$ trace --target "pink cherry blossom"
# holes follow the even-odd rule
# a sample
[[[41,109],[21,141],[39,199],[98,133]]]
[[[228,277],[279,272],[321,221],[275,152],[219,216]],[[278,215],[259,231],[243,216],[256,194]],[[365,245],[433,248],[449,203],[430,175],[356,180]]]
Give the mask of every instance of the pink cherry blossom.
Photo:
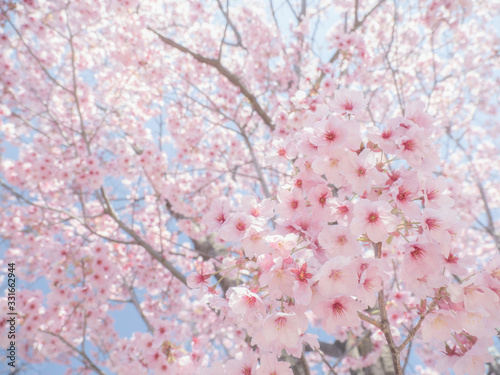
[[[366,107],[368,101],[364,97],[363,93],[356,91],[348,89],[340,89],[335,92],[333,101],[331,104],[331,109],[344,115],[356,115],[362,112]]]
[[[293,373],[289,363],[283,362],[278,361],[274,355],[270,354],[266,354],[260,357],[260,365],[257,370],[256,375],[293,375]]]
[[[263,334],[267,342],[274,342],[278,343],[283,347],[294,347],[298,341],[301,334],[304,333],[307,328],[307,320],[302,319],[293,314],[279,312],[275,314],[269,315],[263,323]]]
[[[376,242],[385,241],[388,237],[390,232],[396,231],[397,221],[396,217],[391,214],[392,208],[387,202],[372,202],[365,199],[361,199],[354,205],[354,217],[351,223],[350,228],[353,234],[358,235],[366,234],[371,241]]]
[[[321,294],[326,297],[332,297],[339,294],[351,295],[355,293],[357,287],[358,281],[355,270],[355,266],[350,261],[349,257],[338,256],[331,259],[322,266],[320,270],[316,275],[316,280],[318,280],[318,289]]]
[[[450,293],[450,297],[453,302],[463,302],[465,309],[469,312],[486,312],[492,315],[496,310],[497,312],[500,305],[498,295],[486,286],[475,284],[473,279],[461,285],[450,285],[448,288]]]
[[[305,202],[302,191],[295,188],[290,191],[286,190],[281,190],[278,194],[279,203],[275,209],[277,214],[281,216],[293,216],[294,213],[299,212],[305,208]]]
[[[423,212],[421,218],[422,227],[426,235],[444,245],[446,245],[450,243],[452,239],[452,235],[454,232],[454,225],[457,221],[457,217],[453,215],[453,212],[445,209],[437,210],[426,208]]]
[[[312,295],[312,291],[308,279],[311,279],[314,274],[307,272],[307,263],[303,263],[301,267],[296,269],[290,269],[291,273],[295,276],[295,282],[294,280],[293,290],[296,303],[303,305],[308,305],[311,301]]]
[[[241,241],[244,237],[251,224],[251,220],[246,214],[240,213],[234,213],[226,220],[219,230],[219,234],[220,238],[226,241],[231,242]]]
[[[345,151],[341,149],[334,149],[333,151],[329,152],[327,156],[319,157],[315,159],[312,163],[312,170],[319,175],[325,175],[328,182],[331,183],[337,187],[341,187],[345,184],[345,180],[341,173],[343,160],[345,159]]]
[[[257,294],[253,293],[245,287],[234,287],[230,290],[232,291],[229,297],[229,306],[234,313],[240,315],[246,316],[250,316],[260,314],[260,316],[264,316],[265,312],[265,306],[261,298]]]
[[[433,275],[442,271],[444,265],[443,264],[442,258],[437,247],[429,243],[419,242],[404,244],[404,255],[402,267],[402,274],[405,280],[421,278],[427,275]]]
[[[369,191],[374,183],[381,184],[383,181],[383,175],[374,168],[375,164],[375,160],[370,152],[367,149],[358,154],[350,152],[346,154],[346,161],[343,165],[342,174],[350,183],[357,194],[362,195],[365,191]]]
[[[440,0],[395,2],[385,1],[271,1],[260,7],[251,2],[132,0],[54,2],[29,0],[6,2],[1,11],[0,54],[0,244],[0,280],[10,283],[7,294],[0,298],[0,327],[7,330],[12,288],[9,273],[15,273],[16,361],[27,366],[57,363],[66,373],[266,375],[372,371],[382,368],[394,374],[495,373],[498,367],[496,329],[500,326],[499,191],[498,52],[498,1]],[[6,335],[0,335],[0,347],[10,346]]]
[[[318,240],[320,244],[330,256],[335,256],[339,255],[348,256],[356,256],[361,254],[361,248],[355,236],[351,232],[348,227],[337,225],[332,225],[322,230],[318,237]]]
[[[223,198],[219,200],[214,200],[211,205],[210,210],[203,218],[204,223],[207,225],[207,230],[211,232],[218,230],[225,222],[228,219],[230,212],[229,200]]]
[[[365,309],[365,305],[347,296],[339,296],[324,302],[320,302],[315,312],[322,320],[322,325],[326,332],[333,333],[336,326],[340,326],[355,327],[360,325],[361,321],[357,315],[357,311]]]

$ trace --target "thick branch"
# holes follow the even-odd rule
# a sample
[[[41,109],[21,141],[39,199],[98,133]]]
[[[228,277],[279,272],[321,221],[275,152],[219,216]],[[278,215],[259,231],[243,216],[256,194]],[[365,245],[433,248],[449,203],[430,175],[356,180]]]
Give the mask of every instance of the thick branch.
[[[258,102],[256,98],[246,87],[239,78],[222,65],[219,60],[205,57],[177,43],[171,39],[162,35],[148,26],[148,29],[155,33],[166,44],[178,50],[191,56],[199,62],[210,66],[214,68],[223,76],[231,82],[234,86],[238,87],[241,92],[248,100],[253,108],[271,130],[274,130],[275,126],[271,119]]]
[[[383,289],[378,292],[378,301],[381,319],[381,331],[383,332],[388,344],[391,354],[394,366],[395,373],[398,375],[402,375],[402,370],[400,361],[399,357],[400,351],[395,343],[390,329],[390,325],[387,314],[385,298]]]
[[[103,188],[100,189],[104,201],[105,209],[106,213],[111,216],[118,225],[118,226],[132,237],[138,245],[142,246],[148,253],[168,270],[172,273],[172,275],[184,284],[187,285],[186,277],[179,271],[167,260],[160,253],[154,249],[145,241],[133,229],[128,227],[117,215],[109,201],[105,193]]]

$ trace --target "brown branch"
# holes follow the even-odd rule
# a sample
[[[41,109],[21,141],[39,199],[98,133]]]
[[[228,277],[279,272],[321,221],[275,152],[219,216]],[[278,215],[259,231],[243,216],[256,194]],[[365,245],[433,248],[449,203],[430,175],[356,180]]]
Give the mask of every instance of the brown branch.
[[[131,298],[130,301],[134,306],[141,317],[147,328],[150,333],[153,334],[154,330],[154,328],[144,314],[144,313],[140,305],[140,303],[133,287],[128,285],[126,282],[125,285],[129,292]]]
[[[236,75],[235,75],[222,65],[219,60],[205,57],[177,43],[171,39],[162,35],[158,32],[150,27],[147,28],[154,33],[166,44],[178,50],[191,56],[199,62],[205,64],[214,68],[223,76],[239,89],[242,94],[248,99],[252,107],[271,130],[274,130],[275,126],[269,116],[259,104],[256,97],[252,94]]]
[[[228,26],[230,27],[236,37],[237,43],[236,45],[242,47],[243,49],[247,49],[243,46],[241,36],[234,24],[231,20],[229,16],[229,5],[227,2],[227,11],[225,11],[220,0],[217,0],[218,6],[225,18]]]
[[[382,329],[380,322],[360,312],[358,312],[358,315],[360,319],[369,323],[380,329]]]
[[[402,375],[402,370],[400,361],[399,357],[400,351],[395,343],[390,329],[390,325],[387,314],[385,297],[383,288],[378,294],[378,301],[381,319],[381,331],[383,332],[388,344],[393,362],[394,368],[396,375]]]
[[[140,235],[131,228],[126,225],[118,216],[114,210],[102,186],[100,189],[103,207],[104,207],[106,213],[117,223],[119,227],[133,238],[137,244],[143,247],[150,255],[167,269],[175,277],[180,281],[187,286],[186,278],[180,271],[175,268],[173,264],[163,257],[161,253],[152,248]]]
[[[433,311],[437,304],[438,303],[436,299],[431,302],[431,303],[428,307],[427,311],[425,313],[421,314],[420,318],[416,325],[410,330],[406,338],[401,345],[397,348],[400,353],[405,347],[413,338],[417,332],[420,328],[426,316]]]
[[[237,124],[241,132],[241,134],[249,150],[252,160],[254,166],[263,190],[265,196],[268,198],[270,197],[270,192],[267,186],[266,182],[262,173],[262,170],[255,155],[252,145],[247,135],[246,134],[245,129],[238,124]]]
[[[90,367],[95,372],[100,375],[105,375],[104,372],[99,369],[92,361],[87,355],[85,352],[79,350],[72,345],[65,339],[61,336],[52,332],[48,331],[40,330],[42,332],[50,335],[55,337],[59,339],[66,345],[81,356],[82,358],[82,362],[84,362],[86,366]]]

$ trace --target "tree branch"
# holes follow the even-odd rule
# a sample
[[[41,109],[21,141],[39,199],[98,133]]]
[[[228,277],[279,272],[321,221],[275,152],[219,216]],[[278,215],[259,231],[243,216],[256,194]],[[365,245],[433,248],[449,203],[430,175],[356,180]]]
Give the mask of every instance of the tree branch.
[[[256,98],[246,87],[239,78],[222,65],[219,60],[205,57],[177,43],[171,39],[162,35],[150,27],[147,28],[154,33],[166,44],[178,50],[191,56],[199,62],[210,66],[214,68],[223,76],[239,89],[242,94],[248,99],[252,107],[271,130],[275,130],[275,126],[269,116],[259,104]]]
[[[128,227],[117,215],[107,197],[105,192],[102,187],[100,188],[102,201],[106,213],[114,219],[118,226],[133,238],[137,244],[143,247],[148,253],[168,270],[180,281],[187,286],[186,277],[178,270],[166,259],[157,251],[150,246],[142,237],[131,228]]]
[[[427,311],[423,314],[421,315],[419,320],[415,326],[410,330],[406,338],[403,342],[398,348],[398,351],[401,352],[405,347],[413,338],[417,332],[420,328],[426,316],[433,311],[437,304],[438,303],[436,299],[431,302],[431,303],[428,307]]]
[[[72,345],[65,339],[61,336],[57,334],[53,333],[49,331],[39,330],[42,332],[50,335],[55,337],[59,339],[66,345],[81,356],[84,363],[99,375],[106,375],[97,367],[87,355],[85,352],[79,350]]]

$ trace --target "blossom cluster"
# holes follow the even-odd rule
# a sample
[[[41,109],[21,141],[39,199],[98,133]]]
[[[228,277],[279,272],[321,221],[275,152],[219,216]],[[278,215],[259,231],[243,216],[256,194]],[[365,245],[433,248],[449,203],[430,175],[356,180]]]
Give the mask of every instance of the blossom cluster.
[[[254,197],[244,197],[235,208],[227,198],[215,200],[203,220],[208,231],[240,251],[240,257],[226,267],[210,272],[201,270],[188,276],[188,286],[198,290],[209,304],[220,312],[222,318],[245,330],[262,361],[257,374],[272,373],[268,358],[278,358],[284,349],[291,356],[300,357],[305,344],[318,349],[317,337],[308,332],[309,325],[319,323],[326,333],[338,336],[347,329],[359,333],[359,328],[371,330],[375,337],[380,328],[368,323],[378,319],[375,307],[389,311],[389,320],[397,337],[408,337],[412,332],[398,330],[404,325],[410,328],[419,319],[424,322],[417,337],[423,345],[431,345],[444,353],[437,358],[439,369],[453,368],[457,374],[480,374],[490,359],[488,351],[494,327],[500,323],[494,312],[500,308],[500,257],[493,259],[481,273],[469,274],[470,259],[457,244],[456,237],[461,229],[454,207],[455,202],[447,193],[447,180],[433,174],[439,158],[433,142],[433,118],[425,113],[423,103],[415,102],[407,106],[403,115],[393,118],[383,127],[366,127],[355,119],[363,113],[367,103],[362,93],[344,89],[336,92],[334,98],[319,105],[306,118],[310,121],[297,131],[284,132],[273,142],[274,151],[267,159],[268,163],[291,165],[293,174],[289,181],[278,189],[275,197],[261,200]],[[211,276],[233,281],[221,299],[211,282]],[[394,291],[391,285],[405,290],[406,294]],[[231,364],[226,363],[226,371],[231,374]],[[352,368],[354,358],[345,359]],[[368,365],[366,357],[361,365]]]

